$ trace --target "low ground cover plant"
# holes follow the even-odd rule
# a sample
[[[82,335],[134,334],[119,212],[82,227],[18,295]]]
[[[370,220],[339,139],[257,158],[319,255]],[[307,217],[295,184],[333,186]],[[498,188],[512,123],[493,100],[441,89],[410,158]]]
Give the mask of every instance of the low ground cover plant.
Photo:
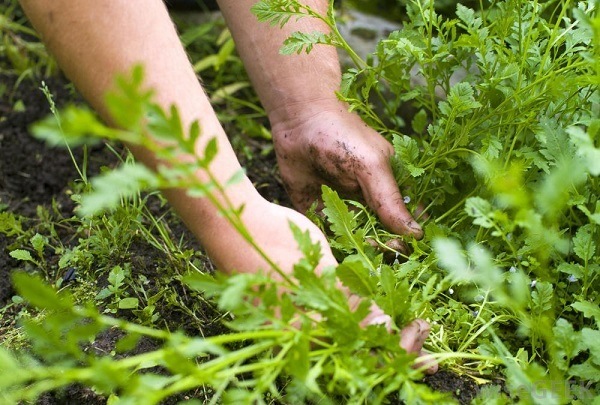
[[[358,327],[372,299],[401,326],[418,316],[429,320],[433,327],[429,348],[441,365],[483,383],[503,380],[480,390],[479,403],[596,403],[600,372],[599,245],[600,237],[600,104],[600,20],[595,2],[526,2],[511,0],[483,4],[476,10],[457,4],[455,18],[438,15],[432,1],[410,1],[404,27],[381,40],[373,54],[364,60],[352,50],[336,28],[334,8],[323,16],[293,0],[262,0],[252,8],[260,21],[283,25],[290,19],[312,17],[326,21],[332,33],[295,33],[283,44],[282,53],[309,52],[316,43],[337,46],[350,53],[356,66],[346,71],[339,96],[395,145],[394,170],[411,209],[423,205],[425,237],[419,241],[387,233],[363,203],[343,199],[329,188],[323,187],[324,218],[313,217],[328,233],[341,265],[317,277],[314,273],[320,250],[298,229],[295,237],[305,257],[281,285],[262,274],[221,277],[189,265],[179,275],[188,288],[213,299],[228,318],[229,333],[211,337],[193,337],[155,327],[152,306],[160,297],[147,297],[145,306],[125,288],[131,269],[117,266],[110,269],[107,286],[94,298],[106,301],[105,314],[55,279],[54,288],[27,273],[49,274],[42,252],[47,242],[41,234],[27,236],[27,248],[13,249],[11,255],[28,265],[13,277],[21,299],[30,303],[37,314],[22,321],[31,346],[18,352],[1,349],[0,397],[6,401],[33,400],[44,392],[80,382],[110,397],[110,403],[157,403],[171,396],[207,385],[213,388],[212,402],[259,403],[277,400],[287,403],[382,403],[396,399],[411,403],[451,400],[420,383],[421,370],[412,368],[415,359],[399,349],[397,339],[382,327]],[[215,198],[228,184],[198,183],[190,174],[202,169],[208,173],[217,147],[210,141],[202,157],[194,157],[194,141],[202,134],[199,123],[183,129],[176,109],[162,111],[153,104],[151,92],[142,92],[143,68],[136,68],[130,77],[123,77],[107,102],[121,131],[105,127],[89,110],[73,106],[35,126],[34,133],[53,144],[78,144],[101,138],[143,145],[171,164],[154,173],[131,161],[96,178],[81,199],[80,215],[97,219],[103,210],[119,210],[127,199],[137,200],[140,191],[176,185],[211,199],[251,244],[237,208]],[[157,350],[135,355],[100,355],[86,346],[98,334],[112,327],[123,331],[116,351],[126,353],[145,335],[161,342]],[[335,286],[336,277],[365,300],[355,313]],[[19,234],[18,219],[6,215],[1,232]],[[106,315],[129,309],[140,311],[136,322]],[[389,241],[400,237],[410,250],[393,250]],[[413,112],[408,120],[402,110],[408,108]],[[414,72],[424,80],[415,85]],[[194,158],[182,163],[182,153]],[[276,294],[284,286],[289,294]]]

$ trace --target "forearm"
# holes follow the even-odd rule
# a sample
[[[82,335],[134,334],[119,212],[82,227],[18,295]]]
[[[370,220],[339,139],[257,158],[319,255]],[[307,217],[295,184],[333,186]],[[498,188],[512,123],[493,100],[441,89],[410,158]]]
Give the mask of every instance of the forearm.
[[[313,18],[303,18],[297,21],[293,18],[282,28],[259,22],[249,9],[257,0],[219,0],[220,7],[236,42],[238,51],[243,60],[247,70],[272,123],[294,120],[301,109],[303,115],[317,114],[324,108],[338,108],[344,104],[337,101],[335,94],[339,89],[341,78],[341,72],[336,49],[331,46],[317,44],[309,54],[280,55],[279,51],[284,41],[294,31],[309,32],[329,32],[327,25],[321,21]],[[327,12],[328,0],[304,0],[305,4],[323,14]]]

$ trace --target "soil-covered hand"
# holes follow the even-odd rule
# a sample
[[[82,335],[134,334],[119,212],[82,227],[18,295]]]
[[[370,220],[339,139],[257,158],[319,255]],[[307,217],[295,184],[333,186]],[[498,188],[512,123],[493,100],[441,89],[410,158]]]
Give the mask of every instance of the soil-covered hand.
[[[393,146],[378,133],[369,127],[355,114],[338,107],[334,109],[324,109],[305,116],[300,115],[293,121],[274,123],[273,128],[274,144],[282,177],[295,209],[305,212],[321,196],[321,185],[325,184],[340,192],[343,196],[362,199],[376,212],[384,226],[391,231],[400,234],[409,234],[421,239],[423,234],[422,229],[405,207],[403,199],[391,169],[390,158],[393,153]]]

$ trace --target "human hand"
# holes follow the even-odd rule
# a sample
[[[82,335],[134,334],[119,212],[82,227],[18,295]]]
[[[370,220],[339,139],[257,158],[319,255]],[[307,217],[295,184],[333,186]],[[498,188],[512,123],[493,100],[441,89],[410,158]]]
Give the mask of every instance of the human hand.
[[[246,227],[258,246],[288,275],[292,274],[293,267],[302,257],[289,226],[290,221],[304,231],[308,231],[312,241],[320,243],[323,256],[316,271],[318,272],[325,267],[337,265],[324,235],[314,224],[301,214],[293,210],[270,203],[259,197],[250,200],[244,209],[243,218]],[[208,247],[210,256],[220,269],[229,272],[255,272],[261,269],[268,270],[270,266],[248,243],[244,241],[236,230],[220,224],[218,229],[213,230]],[[416,354],[419,358],[414,367],[427,366],[426,373],[430,374],[437,371],[437,364],[426,358],[422,348],[430,330],[428,322],[418,319],[410,323],[400,332],[398,344],[408,352]],[[370,312],[360,325],[364,326],[384,323],[392,334],[391,318],[373,303]],[[351,308],[357,306],[360,298],[352,294],[347,288],[340,284],[339,288],[347,295]],[[282,279],[278,273],[271,271],[270,276],[275,279]]]
[[[423,348],[424,342],[429,336],[431,330],[429,323],[421,319],[415,319],[403,328],[400,332],[400,346],[409,353],[418,355],[418,359],[413,367],[424,369],[425,373],[430,375],[434,374],[438,371],[439,365]],[[392,321],[390,316],[385,314],[380,307],[373,303],[370,312],[362,322],[362,326],[375,325],[381,324],[386,326],[387,330],[393,334]]]
[[[406,208],[391,169],[390,158],[394,154],[392,145],[379,134],[364,123],[356,114],[348,112],[338,104],[329,106],[315,112],[315,107],[311,106],[312,114],[306,115],[299,114],[291,121],[273,123],[274,143],[281,174],[288,193],[296,209],[304,213],[315,200],[320,200],[321,184],[326,184],[347,197],[362,199],[376,212],[384,226],[392,232],[414,236],[419,239],[423,236],[423,231]]]
[[[293,266],[303,257],[290,227],[290,222],[294,223],[301,231],[308,231],[312,241],[320,243],[322,256],[317,271],[328,266],[336,266],[337,262],[334,257],[323,233],[309,220],[304,216],[296,211],[268,202],[259,196],[248,200],[245,205],[242,214],[242,220],[248,232],[258,247],[287,275],[291,275],[293,271]],[[261,270],[267,272],[274,280],[282,278],[262,256],[229,224],[221,217],[215,222],[213,231],[208,232],[211,236],[203,241],[208,254],[219,269],[229,273],[233,272],[254,273]],[[207,231],[205,223],[203,231]]]

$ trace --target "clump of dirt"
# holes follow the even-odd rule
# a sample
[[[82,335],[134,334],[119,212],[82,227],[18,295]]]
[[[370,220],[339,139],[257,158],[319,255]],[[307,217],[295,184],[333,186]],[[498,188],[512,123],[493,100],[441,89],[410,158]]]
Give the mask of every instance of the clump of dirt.
[[[479,387],[471,378],[457,375],[447,370],[440,370],[435,374],[423,378],[425,383],[435,390],[442,392],[450,392],[455,399],[459,401],[460,404],[468,404],[476,397],[479,392]]]
[[[4,74],[0,76],[0,81],[9,89],[13,89],[8,96],[0,99],[0,201],[9,206],[12,211],[24,216],[34,216],[37,205],[50,205],[53,199],[57,201],[61,210],[65,213],[72,211],[73,204],[70,198],[64,193],[69,183],[79,178],[73,159],[66,148],[50,148],[42,142],[33,138],[29,132],[29,126],[51,113],[49,102],[39,87],[41,83],[30,81],[23,81],[15,88],[16,77]],[[66,103],[75,101],[77,97],[63,78],[50,78],[45,81],[58,107]],[[114,164],[118,159],[103,144],[89,149],[89,162],[88,173],[93,174],[98,172],[101,166]],[[73,156],[78,165],[82,165],[84,154],[83,148],[72,149]],[[15,104],[21,106],[15,110]]]

